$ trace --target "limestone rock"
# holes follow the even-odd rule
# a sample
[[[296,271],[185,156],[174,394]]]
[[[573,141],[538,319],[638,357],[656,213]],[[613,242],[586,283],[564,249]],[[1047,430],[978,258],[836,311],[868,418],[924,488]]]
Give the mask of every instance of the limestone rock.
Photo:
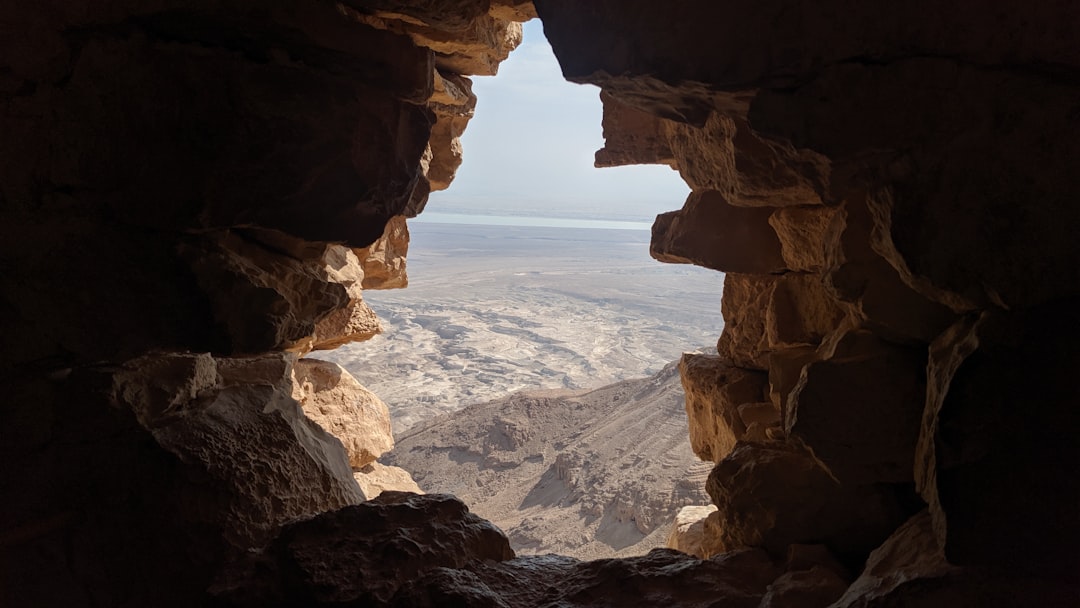
[[[294,605],[355,604],[386,605],[403,584],[424,578],[425,573],[439,567],[458,568],[479,560],[508,560],[514,556],[504,535],[494,526],[470,513],[464,504],[450,496],[437,494],[420,495],[389,491],[372,500],[287,526],[274,544],[281,575],[281,587],[285,600]]]
[[[605,146],[595,154],[595,167],[608,167],[638,164],[664,164],[675,166],[675,159],[669,143],[666,127],[663,119],[628,105],[607,93],[601,91],[601,100],[603,107],[603,129]]]
[[[456,2],[457,6],[402,6],[392,3],[351,0],[349,4],[366,10],[361,11],[346,9],[355,20],[371,27],[408,36],[416,46],[431,49],[436,55],[435,64],[439,69],[465,75],[496,75],[499,64],[522,42],[521,24],[513,20],[525,11],[508,11],[504,8],[491,11],[490,3],[471,0]]]
[[[845,309],[817,275],[788,273],[781,276],[750,274],[726,273],[722,303],[725,325],[718,343],[718,352],[742,366],[764,370],[769,368],[769,356],[772,352],[806,346],[815,346],[845,321]]]
[[[238,547],[251,547],[267,542],[281,525],[291,520],[363,501],[364,497],[353,479],[339,442],[306,418],[292,397],[289,377],[294,357],[282,353],[247,359],[214,359],[206,354],[150,356],[130,362],[113,377],[115,406],[130,409],[159,445],[193,470],[204,476],[207,482],[189,491],[191,504],[217,505],[205,515],[224,527],[225,538]]]
[[[407,286],[406,259],[409,242],[409,234],[405,216],[395,216],[387,222],[383,235],[366,248],[354,250],[354,253],[359,260],[363,270],[362,289],[388,289],[403,288]]]
[[[712,470],[706,488],[718,509],[716,526],[707,526],[707,531],[719,532],[721,538],[710,540],[730,549],[745,547],[762,547],[776,555],[783,555],[792,543],[806,544],[822,543],[840,555],[864,555],[879,544],[907,516],[891,491],[871,486],[844,486],[838,483],[807,449],[783,442],[768,442],[757,444],[741,443]]]
[[[650,253],[657,260],[670,263],[690,263],[725,272],[744,273],[769,273],[784,270],[784,262],[776,233],[768,223],[772,209],[735,207],[719,191],[692,192],[681,210],[659,215],[653,226]]]
[[[766,314],[765,330],[768,347],[772,350],[802,346],[818,345],[826,335],[834,331],[844,319],[844,312],[833,295],[823,284],[820,276],[807,274],[788,273],[776,280],[770,294]]]
[[[500,563],[477,564],[467,571],[440,569],[402,589],[394,606],[468,606],[534,608],[545,606],[596,608],[607,606],[643,606],[674,605],[698,608],[718,605],[752,608],[757,606],[767,586],[779,573],[763,551],[742,551],[703,561],[673,550],[655,549],[646,555],[614,560],[583,562],[555,555],[521,557]]]
[[[443,74],[436,72],[434,94],[428,105],[435,112],[436,118],[429,144],[431,159],[427,162],[426,176],[429,181],[431,192],[447,189],[462,161],[462,147],[460,138],[473,115],[476,103],[476,96],[472,93],[470,80],[466,77],[454,74]]]
[[[769,222],[776,232],[781,244],[782,254],[786,265],[790,270],[805,272],[820,272],[827,263],[826,254],[826,244],[836,231],[834,224],[839,213],[835,207],[813,206],[792,206],[775,210],[769,218]]]
[[[306,358],[295,362],[293,370],[295,377],[293,396],[301,405],[306,416],[342,442],[346,449],[351,467],[358,470],[374,462],[379,456],[393,448],[394,443],[391,428],[389,409],[378,397],[363,387],[343,368],[335,363]]]
[[[793,147],[780,141],[772,141],[757,135],[740,115],[732,117],[713,112],[701,126],[670,121],[665,122],[670,148],[682,178],[696,191],[714,190],[722,193],[726,200],[736,206],[766,206],[775,207],[821,203],[820,193],[827,182],[829,169],[827,159],[808,151],[796,152]]]
[[[788,435],[800,438],[837,479],[846,484],[889,483],[909,483],[914,481],[913,465],[926,393],[926,358],[922,350],[900,347],[878,340],[864,329],[844,333],[828,358],[809,362],[803,369],[799,380],[791,391],[785,412],[785,429]]]
[[[705,518],[716,511],[715,505],[706,505],[704,506],[685,506],[677,513],[666,543],[666,547],[704,559],[711,556],[703,551],[704,523]]]
[[[767,313],[776,281],[776,277],[728,272],[725,276],[721,307],[724,320],[724,328],[717,345],[718,352],[729,360],[742,367],[760,370],[768,370],[768,356],[770,349],[767,332]]]
[[[745,438],[747,427],[740,413],[740,406],[765,401],[766,374],[735,367],[719,356],[684,353],[679,363],[680,376],[686,396],[685,406],[689,422],[691,445],[695,453],[703,460],[719,462],[731,452],[737,442]]]
[[[387,466],[377,462],[372,462],[354,472],[354,477],[366,497],[373,498],[385,491],[396,491],[420,494],[424,493],[408,472],[400,467]]]
[[[257,352],[274,348],[281,349],[303,344],[314,331],[316,322],[347,303],[347,288],[329,279],[319,262],[305,263],[288,256],[280,255],[256,241],[243,238],[237,233],[229,233],[185,245],[181,252],[189,260],[200,286],[211,297],[217,322],[226,328],[235,352]],[[274,316],[252,314],[253,310],[279,310]]]

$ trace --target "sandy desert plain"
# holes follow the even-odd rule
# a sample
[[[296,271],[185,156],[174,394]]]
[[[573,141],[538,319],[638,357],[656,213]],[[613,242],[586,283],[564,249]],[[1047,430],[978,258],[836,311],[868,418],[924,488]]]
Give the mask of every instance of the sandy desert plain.
[[[408,262],[409,286],[404,290],[366,291],[365,298],[381,319],[384,332],[375,338],[314,356],[338,362],[389,405],[396,435],[426,419],[526,389],[595,388],[621,380],[653,375],[685,351],[713,345],[722,330],[720,303],[723,274],[692,266],[663,264],[650,258],[647,223],[632,229],[435,223],[419,219],[410,221],[411,240]],[[546,222],[522,217],[512,223]]]

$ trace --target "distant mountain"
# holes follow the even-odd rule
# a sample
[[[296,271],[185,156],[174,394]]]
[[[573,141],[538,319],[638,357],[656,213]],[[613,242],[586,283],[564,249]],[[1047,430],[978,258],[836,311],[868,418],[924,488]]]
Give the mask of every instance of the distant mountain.
[[[463,499],[473,511],[497,524],[507,533],[515,550],[522,554],[555,552],[586,559],[641,554],[663,544],[671,522],[682,505],[709,503],[703,484],[712,464],[700,462],[690,450],[682,389],[674,362],[649,378],[627,380],[590,391],[549,390],[521,392],[506,398],[472,406],[431,420],[400,437],[386,462],[407,469],[426,492],[449,492]]]

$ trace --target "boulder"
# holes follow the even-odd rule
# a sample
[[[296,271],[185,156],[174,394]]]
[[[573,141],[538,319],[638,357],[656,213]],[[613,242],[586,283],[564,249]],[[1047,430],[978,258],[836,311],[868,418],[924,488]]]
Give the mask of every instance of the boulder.
[[[767,220],[773,211],[768,208],[734,207],[723,193],[715,191],[691,192],[682,210],[658,215],[653,225],[650,253],[658,261],[672,263],[689,263],[725,272],[765,274],[782,271],[785,267],[779,239]]]
[[[306,416],[342,442],[346,449],[351,467],[357,471],[374,462],[381,455],[394,447],[389,410],[379,398],[365,388],[343,368],[335,363],[313,359],[305,358],[297,361],[293,369],[294,379],[293,396],[301,405]]]
[[[692,505],[682,507],[676,515],[666,542],[667,548],[683,552],[706,560],[711,555],[703,551],[704,523],[705,518],[716,511],[715,505],[700,506]]]
[[[354,471],[354,478],[366,496],[373,499],[385,491],[411,492],[415,494],[423,494],[423,492],[407,470],[397,467],[384,465],[378,462],[372,462],[359,469]]]
[[[703,460],[718,462],[724,458],[746,434],[747,428],[740,414],[740,406],[751,403],[760,403],[765,399],[766,375],[760,372],[742,369],[731,365],[719,356],[684,353],[679,363],[680,376],[685,394],[685,407],[689,421],[691,446],[697,456]]]

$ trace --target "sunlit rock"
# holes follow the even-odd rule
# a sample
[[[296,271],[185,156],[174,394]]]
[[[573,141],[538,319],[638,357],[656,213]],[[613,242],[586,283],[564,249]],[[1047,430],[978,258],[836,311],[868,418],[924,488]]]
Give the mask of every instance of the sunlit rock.
[[[342,367],[334,363],[307,358],[295,362],[293,371],[295,380],[293,396],[303,407],[305,415],[343,443],[349,456],[349,462],[353,469],[360,469],[376,460],[379,456],[393,448],[389,409],[379,398],[361,385]]]
[[[689,420],[691,445],[694,451],[702,460],[719,462],[733,450],[737,442],[745,438],[747,431],[747,426],[740,414],[740,406],[764,402],[767,379],[764,373],[737,368],[719,356],[685,353],[679,361],[680,376],[686,396],[686,410]]]
[[[366,497],[373,498],[385,491],[399,491],[420,494],[424,493],[412,477],[409,472],[399,467],[387,466],[377,462],[371,462],[358,470],[354,470],[354,477]]]
[[[653,227],[653,235],[650,253],[658,261],[673,263],[690,263],[725,272],[740,273],[777,273],[785,268],[780,243],[768,220],[772,209],[737,207],[730,204],[719,191],[692,192],[681,210],[658,215]]]
[[[699,506],[694,505],[682,507],[676,515],[666,542],[666,547],[704,559],[711,557],[703,548],[705,518],[716,511],[715,505],[709,505]]]
[[[279,354],[247,359],[215,359],[208,355],[181,355],[149,356],[129,363],[114,375],[113,383],[116,406],[129,408],[162,448],[207,478],[208,488],[193,493],[192,500],[205,500],[208,505],[223,501],[208,514],[226,526],[225,537],[240,547],[266,542],[278,527],[289,520],[360,502],[364,497],[355,484],[340,442],[306,418],[291,395],[290,371],[294,361],[291,355]],[[274,495],[277,499],[272,505],[262,498]],[[244,442],[234,441],[241,434]]]

